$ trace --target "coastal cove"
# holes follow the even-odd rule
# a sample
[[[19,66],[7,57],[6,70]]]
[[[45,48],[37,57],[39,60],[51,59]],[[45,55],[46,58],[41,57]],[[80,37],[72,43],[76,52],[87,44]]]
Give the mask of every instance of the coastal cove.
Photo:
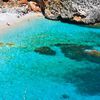
[[[40,17],[36,17],[28,19],[28,21],[23,21],[22,25],[14,25],[8,26],[3,32],[1,28],[0,35],[0,100],[100,100],[100,76],[99,78],[100,72],[100,54],[92,54],[88,53],[89,51],[94,50],[100,51],[100,28],[98,27],[93,27],[95,28],[90,27],[72,24],[65,23],[58,21],[54,21],[48,20],[41,16]]]

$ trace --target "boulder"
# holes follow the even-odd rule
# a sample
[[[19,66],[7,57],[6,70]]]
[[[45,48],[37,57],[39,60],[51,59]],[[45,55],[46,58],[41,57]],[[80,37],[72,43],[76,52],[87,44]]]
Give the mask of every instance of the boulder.
[[[29,2],[26,0],[18,0],[17,3],[20,4],[27,4]]]
[[[30,7],[32,11],[37,12],[41,12],[41,10],[38,4],[35,2],[30,1],[29,3],[29,7]]]

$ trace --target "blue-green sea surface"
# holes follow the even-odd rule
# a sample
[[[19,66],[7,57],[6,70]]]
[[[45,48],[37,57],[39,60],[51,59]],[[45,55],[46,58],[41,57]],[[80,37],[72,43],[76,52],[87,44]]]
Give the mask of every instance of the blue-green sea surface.
[[[0,100],[100,100],[100,52],[99,54],[100,48],[100,29],[95,27],[95,28],[90,27],[86,26],[82,26],[64,23],[57,21],[52,21],[42,18],[39,18],[31,20],[25,22],[20,25],[16,26],[0,32],[0,88]],[[96,54],[89,54],[85,51],[89,51],[90,50],[96,50],[99,52]]]

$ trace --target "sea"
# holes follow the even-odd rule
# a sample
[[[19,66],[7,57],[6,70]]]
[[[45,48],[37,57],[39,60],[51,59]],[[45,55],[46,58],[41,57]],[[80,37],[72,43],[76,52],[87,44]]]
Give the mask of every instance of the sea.
[[[39,18],[30,19],[12,27],[8,26],[9,28],[1,30],[0,33],[0,100],[100,100],[100,27],[98,26],[79,25],[75,24],[67,23],[59,21],[54,21],[46,19],[42,17],[37,17]],[[96,53],[91,53],[91,51],[97,51],[97,55]]]

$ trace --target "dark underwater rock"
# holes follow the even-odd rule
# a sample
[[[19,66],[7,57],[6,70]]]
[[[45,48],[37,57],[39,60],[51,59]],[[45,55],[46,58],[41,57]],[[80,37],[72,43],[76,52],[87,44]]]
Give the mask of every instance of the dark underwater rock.
[[[61,50],[65,57],[67,57],[71,59],[73,59],[79,61],[86,59],[84,58],[86,55],[84,52],[84,50],[88,48],[89,49],[92,47],[79,45],[71,44],[56,44],[56,46],[60,47]]]
[[[50,48],[48,47],[38,47],[40,48],[36,48],[34,51],[41,54],[50,55],[56,55],[56,52]]]
[[[61,94],[61,99],[69,99],[69,96],[67,94],[63,94],[62,96]]]
[[[77,61],[84,61],[82,60],[86,61],[85,60],[96,63],[100,63],[100,56],[97,55],[99,55],[97,51],[93,56],[93,54],[91,55],[87,53],[86,54],[86,50],[88,50],[88,49],[92,51],[93,51],[93,47],[89,46],[80,45],[72,44],[56,44],[55,46],[59,47],[64,55],[64,56]]]
[[[59,18],[63,19],[67,19],[67,21],[75,21],[79,23],[92,24],[100,22],[100,0],[48,0],[48,3],[45,4],[45,15],[44,13],[45,17],[46,17],[50,19],[54,19],[56,20],[58,19],[59,21]]]

